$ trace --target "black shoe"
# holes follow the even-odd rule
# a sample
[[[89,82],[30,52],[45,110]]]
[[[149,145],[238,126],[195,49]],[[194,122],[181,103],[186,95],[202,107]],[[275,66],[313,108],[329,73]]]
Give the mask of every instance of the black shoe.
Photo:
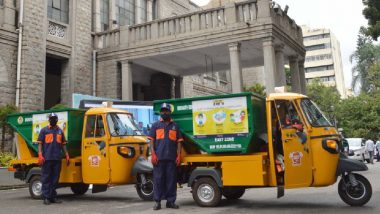
[[[153,210],[160,210],[161,208],[161,203],[160,202],[156,202],[153,208]]]
[[[179,206],[173,202],[167,202],[166,204],[166,208],[179,209]]]
[[[62,203],[62,201],[55,198],[54,198],[49,201],[52,203]]]
[[[51,201],[50,203],[49,199],[44,199],[43,202],[43,204],[48,205],[50,205]]]

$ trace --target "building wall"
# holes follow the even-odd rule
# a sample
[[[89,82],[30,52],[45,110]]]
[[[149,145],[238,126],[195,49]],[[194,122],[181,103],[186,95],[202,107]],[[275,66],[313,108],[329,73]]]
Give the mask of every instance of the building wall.
[[[339,42],[334,35],[329,29],[311,29],[303,25],[304,44],[307,50],[306,57],[305,66],[306,78],[309,82],[317,78],[321,79],[324,84],[328,86],[336,86],[336,87],[342,98],[346,98],[346,93],[344,79],[343,69]],[[320,49],[321,45],[327,45],[325,48],[321,48]],[[315,70],[311,72],[314,68],[320,70],[318,71]],[[314,60],[308,60],[308,58],[312,58]]]
[[[17,38],[15,34],[10,34],[2,29],[0,29],[0,38],[4,35],[12,35],[11,40],[0,39],[0,92],[1,96],[0,103],[0,107],[9,104],[15,104],[16,78],[17,52]]]
[[[158,0],[158,17],[161,18],[165,18],[169,17],[183,14],[198,10],[201,9],[188,0]]]

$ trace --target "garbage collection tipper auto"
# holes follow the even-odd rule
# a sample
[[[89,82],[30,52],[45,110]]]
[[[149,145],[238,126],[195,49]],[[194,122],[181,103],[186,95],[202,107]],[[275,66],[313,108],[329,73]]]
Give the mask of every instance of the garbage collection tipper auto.
[[[15,131],[16,135],[17,160],[12,161],[12,167],[15,177],[29,183],[29,191],[32,198],[41,198],[41,169],[38,165],[38,145],[37,140],[40,130],[44,127],[48,125],[47,117],[49,113],[53,112],[57,114],[59,119],[58,124],[65,134],[67,141],[67,148],[71,158],[68,166],[63,159],[60,175],[59,184],[60,187],[71,187],[72,192],[79,195],[86,194],[90,184],[93,184],[92,193],[105,191],[109,185],[136,184],[136,189],[139,196],[145,200],[151,200],[153,195],[152,170],[152,166],[150,162],[146,160],[149,151],[148,148],[147,139],[137,127],[133,119],[133,115],[126,111],[110,108],[102,107],[100,108],[92,108],[88,110],[72,109],[50,110],[12,114],[7,118],[8,122]]]
[[[338,192],[342,200],[346,203],[353,206],[362,206],[370,200],[372,193],[371,185],[365,177],[353,172],[369,170],[365,164],[349,159],[341,153],[341,139],[336,129],[310,99],[301,94],[289,93],[270,94],[267,98],[251,93],[234,94],[154,101],[154,109],[157,114],[162,103],[169,103],[173,108],[172,116],[173,120],[178,123],[185,140],[182,151],[182,164],[179,170],[178,179],[179,183],[187,183],[192,189],[193,198],[198,205],[210,207],[218,205],[222,196],[228,199],[236,199],[241,197],[247,188],[268,187],[277,187],[278,197],[283,197],[285,189],[307,187],[319,187],[332,185],[337,181],[337,177],[341,176],[338,187]]]

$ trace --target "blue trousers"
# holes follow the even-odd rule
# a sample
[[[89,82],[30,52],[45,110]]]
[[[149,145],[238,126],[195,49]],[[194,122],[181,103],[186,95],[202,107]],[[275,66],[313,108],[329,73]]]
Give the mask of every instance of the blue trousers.
[[[42,166],[42,174],[41,178],[42,184],[42,195],[44,199],[51,199],[55,198],[57,194],[56,191],[59,179],[61,167],[61,160],[46,160]]]
[[[154,190],[154,198],[153,196],[154,201],[159,202],[166,199],[168,203],[169,202],[173,202],[173,204],[176,200],[177,184],[177,167],[175,161],[164,160],[160,160],[158,164],[154,166],[153,170]]]

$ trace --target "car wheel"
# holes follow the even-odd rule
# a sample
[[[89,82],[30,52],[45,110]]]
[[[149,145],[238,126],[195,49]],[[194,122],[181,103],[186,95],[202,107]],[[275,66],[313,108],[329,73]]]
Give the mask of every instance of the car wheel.
[[[30,196],[34,199],[42,199],[42,185],[41,176],[39,175],[35,175],[30,179],[29,184],[29,190]]]

